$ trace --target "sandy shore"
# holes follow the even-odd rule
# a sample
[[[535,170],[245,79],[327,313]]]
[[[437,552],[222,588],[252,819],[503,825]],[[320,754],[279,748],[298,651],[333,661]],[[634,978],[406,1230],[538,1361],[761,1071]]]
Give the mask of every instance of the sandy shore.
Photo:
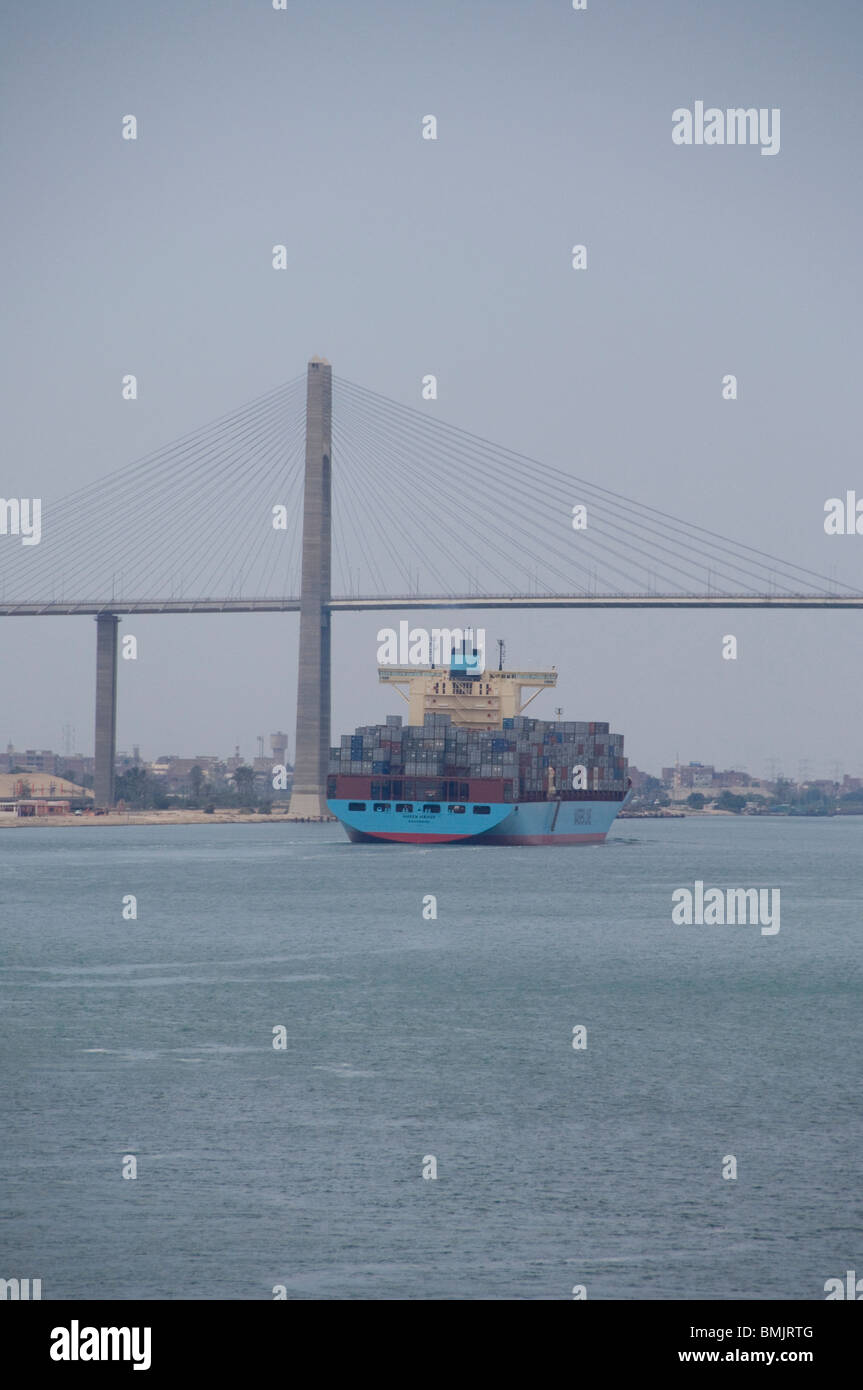
[[[19,817],[12,815],[0,815],[0,828],[44,828],[68,826],[109,827],[127,825],[245,824],[250,823],[289,824],[336,824],[334,817],[324,821],[311,822],[283,813],[267,814],[226,809],[215,811],[211,814],[195,810],[177,810],[129,812],[113,812],[100,816],[90,814],[34,817]]]
[[[110,827],[124,825],[248,824],[252,823],[285,824],[338,824],[335,818],[319,821],[302,820],[280,811],[266,814],[225,809],[217,810],[210,814],[197,810],[172,810],[161,811],[113,812],[97,817],[92,814],[20,818],[13,815],[0,814],[0,828],[16,828],[72,826]],[[738,813],[705,808],[699,811],[688,809],[660,812],[623,812],[617,819],[666,819],[693,816],[730,816]]]

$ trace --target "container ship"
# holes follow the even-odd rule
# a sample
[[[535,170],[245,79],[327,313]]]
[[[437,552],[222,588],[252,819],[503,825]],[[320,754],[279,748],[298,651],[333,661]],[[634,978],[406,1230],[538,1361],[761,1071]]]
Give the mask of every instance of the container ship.
[[[385,724],[360,727],[331,749],[326,802],[353,842],[389,841],[416,844],[469,843],[491,845],[569,845],[602,843],[630,792],[622,735],[611,733],[607,722],[546,721],[527,717],[521,712],[537,694],[556,685],[557,671],[470,671],[463,660],[426,668],[379,666],[379,680],[394,687],[409,705],[407,725],[399,714],[387,716]]]

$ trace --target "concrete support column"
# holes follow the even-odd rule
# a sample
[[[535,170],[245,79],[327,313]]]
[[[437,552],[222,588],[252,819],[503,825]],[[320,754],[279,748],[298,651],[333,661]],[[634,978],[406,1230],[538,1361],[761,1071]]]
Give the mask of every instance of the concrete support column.
[[[99,613],[97,617],[95,746],[95,769],[94,782],[95,804],[96,808],[108,808],[114,805],[114,772],[116,748],[116,719],[118,632],[119,616],[112,613]]]
[[[308,363],[302,568],[295,767],[290,808],[291,815],[315,817],[327,815],[326,788],[330,740],[331,675],[330,668],[331,500],[331,446],[332,376],[330,363],[316,358]]]

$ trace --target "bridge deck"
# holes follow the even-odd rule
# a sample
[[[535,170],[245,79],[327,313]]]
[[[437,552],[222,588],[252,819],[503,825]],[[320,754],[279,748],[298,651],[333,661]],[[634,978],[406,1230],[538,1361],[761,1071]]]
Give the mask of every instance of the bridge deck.
[[[459,595],[332,598],[326,606],[331,612],[472,609],[590,608],[777,609],[863,608],[863,595],[625,595],[472,595]],[[180,614],[300,612],[300,598],[213,598],[194,600],[166,600],[56,601],[0,604],[0,616],[51,616],[96,615],[107,612],[122,614]]]

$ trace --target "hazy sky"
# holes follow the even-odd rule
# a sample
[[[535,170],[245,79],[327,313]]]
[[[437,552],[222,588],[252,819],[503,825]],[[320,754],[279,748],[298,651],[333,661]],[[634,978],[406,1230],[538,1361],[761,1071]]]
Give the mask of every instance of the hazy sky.
[[[417,408],[424,373],[439,377],[438,418],[863,589],[863,537],[825,537],[823,502],[863,483],[859,444],[861,247],[859,124],[862,12],[844,0],[730,0],[712,7],[681,0],[594,0],[580,13],[567,0],[314,3],[274,11],[270,0],[89,0],[82,6],[50,2],[7,9],[3,17],[4,443],[0,496],[59,498],[302,372],[310,355],[325,354],[337,374]],[[679,756],[762,771],[772,756],[786,772],[862,771],[863,613],[631,613],[472,614],[492,639],[505,636],[512,664],[558,665],[559,691],[534,702],[535,713],[610,720],[636,764],[653,770]],[[297,617],[127,618],[141,646],[138,662],[120,662],[119,745],[145,754],[256,752],[255,736],[287,728],[294,753]],[[95,625],[92,619],[1,619],[0,744],[61,748],[63,723],[75,726],[79,751],[92,752]],[[335,617],[333,736],[399,708],[377,684],[375,633],[388,619],[374,614]],[[781,152],[766,158],[757,147],[677,147],[671,139],[673,109],[706,105],[781,109]],[[739,660],[721,660],[722,634],[738,635]],[[138,375],[139,400],[121,400],[121,376]],[[588,245],[588,270],[572,271],[572,244]],[[739,400],[722,401],[723,374],[738,375]],[[271,269],[273,244],[288,246],[288,271]],[[437,116],[438,141],[420,138],[424,115]],[[126,113],[139,121],[137,142],[120,138]]]

